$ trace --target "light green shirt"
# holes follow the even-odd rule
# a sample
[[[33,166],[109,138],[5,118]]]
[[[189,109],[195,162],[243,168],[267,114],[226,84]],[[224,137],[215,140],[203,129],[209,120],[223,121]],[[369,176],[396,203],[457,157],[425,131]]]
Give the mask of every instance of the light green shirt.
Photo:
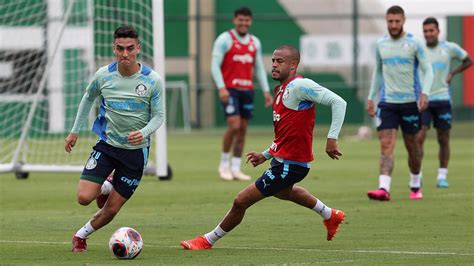
[[[141,64],[138,72],[131,76],[127,77],[123,77],[118,71],[118,66],[116,62],[101,68],[95,73],[92,81],[88,86],[79,106],[78,113],[71,133],[78,133],[83,123],[87,120],[88,114],[96,98],[100,96],[100,107],[98,116],[95,121],[92,130],[99,136],[99,140],[102,140],[113,146],[125,149],[137,149],[146,147],[150,145],[150,135],[161,126],[164,120],[163,87],[163,82],[160,75],[147,66]],[[132,145],[128,143],[128,138],[129,132],[140,130],[144,137],[142,143],[138,145]]]
[[[410,33],[405,33],[403,37],[396,39],[387,36],[379,40],[376,44],[376,62],[368,99],[373,101],[379,92],[381,102],[396,103],[402,103],[415,102],[422,93],[428,95],[430,91],[433,80],[433,72],[430,61],[427,58],[425,45],[422,40]],[[421,80],[418,75],[422,76]],[[418,71],[420,67],[422,71]]]
[[[437,46],[433,47],[428,47],[427,51],[427,55],[432,64],[432,66],[434,73],[434,79],[429,98],[430,101],[451,100],[449,85],[446,81],[448,75],[450,70],[450,64],[452,59],[457,59],[462,61],[468,57],[467,52],[455,43],[451,42],[443,41],[444,42],[439,42]]]

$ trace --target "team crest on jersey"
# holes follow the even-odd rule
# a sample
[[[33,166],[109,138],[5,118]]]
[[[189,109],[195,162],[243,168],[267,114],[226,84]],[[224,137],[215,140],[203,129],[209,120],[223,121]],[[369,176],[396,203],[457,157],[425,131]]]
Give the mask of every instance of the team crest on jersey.
[[[256,49],[255,48],[254,45],[249,45],[248,48],[249,51],[252,52]]]
[[[90,157],[87,162],[85,166],[86,169],[89,170],[93,169],[97,166],[97,162],[95,158],[91,157]]]
[[[135,89],[136,94],[140,96],[145,96],[147,92],[147,87],[145,85],[141,84],[139,84]]]

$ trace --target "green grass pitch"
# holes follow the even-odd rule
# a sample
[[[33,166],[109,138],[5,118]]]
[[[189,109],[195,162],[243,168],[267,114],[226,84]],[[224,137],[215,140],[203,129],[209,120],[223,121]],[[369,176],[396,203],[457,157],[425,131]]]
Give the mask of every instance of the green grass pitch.
[[[61,265],[91,265],[114,264],[154,265],[158,264],[191,265],[255,264],[276,265],[351,264],[367,265],[378,264],[440,264],[445,265],[472,264],[474,260],[474,157],[473,124],[467,124],[454,129],[451,145],[452,155],[449,170],[450,189],[439,189],[435,187],[437,168],[437,144],[432,131],[426,144],[423,185],[424,199],[420,201],[409,201],[407,156],[400,138],[397,143],[392,188],[392,200],[388,202],[368,201],[366,190],[375,189],[378,183],[378,162],[379,148],[377,140],[354,141],[347,136],[355,130],[346,129],[339,145],[344,155],[340,161],[332,161],[324,154],[326,128],[318,129],[314,144],[315,158],[310,173],[300,185],[306,188],[328,205],[346,211],[347,219],[332,242],[325,241],[325,230],[318,215],[311,211],[291,203],[269,198],[250,208],[241,225],[216,244],[214,250],[191,252],[180,249],[179,242],[207,232],[215,227],[231,205],[234,195],[251,182],[224,182],[218,178],[217,173],[222,131],[209,131],[190,134],[169,133],[169,158],[174,174],[172,181],[160,181],[150,176],[145,176],[136,193],[109,225],[93,234],[88,241],[89,252],[74,255],[70,250],[70,240],[75,231],[87,221],[97,209],[95,203],[85,207],[77,204],[75,197],[78,174],[56,174],[32,173],[28,180],[16,180],[12,173],[0,175],[0,265],[30,265],[34,264]],[[133,261],[119,261],[108,251],[108,240],[113,231],[122,226],[131,226],[141,233],[145,244],[141,255]],[[272,142],[272,129],[254,129],[249,132],[245,150],[262,150]],[[256,178],[267,168],[266,164],[255,169],[245,164],[242,169]]]

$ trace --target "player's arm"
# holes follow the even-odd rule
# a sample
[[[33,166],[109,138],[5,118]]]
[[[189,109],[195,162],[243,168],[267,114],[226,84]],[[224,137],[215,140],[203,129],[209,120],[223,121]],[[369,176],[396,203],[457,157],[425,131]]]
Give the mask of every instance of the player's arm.
[[[218,37],[215,41],[213,46],[211,64],[211,74],[218,90],[219,90],[219,96],[222,103],[227,103],[229,96],[222,74],[221,67],[224,57],[226,53],[230,48],[232,44],[232,40],[229,33],[225,32]]]
[[[150,105],[150,119],[146,126],[140,130],[129,133],[128,139],[129,143],[133,145],[137,145],[141,144],[143,140],[149,136],[159,128],[163,123],[165,114],[164,110],[163,95],[163,84],[161,78],[157,80],[156,86],[154,86],[152,93]]]
[[[66,152],[70,153],[75,145],[78,137],[79,132],[84,123],[87,122],[89,113],[92,108],[94,104],[95,99],[100,95],[100,87],[97,75],[97,72],[93,80],[88,86],[85,93],[82,98],[80,103],[73,127],[68,135],[65,140],[65,148]]]
[[[458,59],[462,61],[461,65],[458,66],[452,71],[448,74],[446,81],[449,84],[454,76],[455,75],[462,72],[468,68],[472,65],[472,60],[464,49],[463,49],[458,45],[452,42],[452,46],[451,50],[453,54],[454,53],[452,57]]]
[[[422,71],[422,93],[419,100],[418,105],[418,109],[421,111],[425,110],[428,106],[428,99],[434,78],[434,74],[431,62],[428,58],[426,54],[426,47],[421,41],[417,41],[417,45],[416,56],[419,62],[420,67]]]
[[[309,101],[331,107],[332,113],[332,118],[330,127],[327,138],[326,152],[330,158],[338,160],[342,154],[339,149],[337,144],[337,140],[342,127],[345,115],[347,103],[339,95],[309,79],[304,79],[304,83],[297,87],[295,92],[296,96],[299,101]]]
[[[258,39],[254,36],[254,42],[256,46],[255,73],[263,92],[265,103],[265,107],[267,107],[271,106],[273,102],[273,98],[271,94],[270,93],[269,84],[267,78],[267,74],[265,70],[264,63],[263,64],[262,48],[260,40]]]
[[[382,67],[382,61],[378,49],[376,49],[376,59],[374,71],[372,76],[372,80],[370,89],[368,97],[367,106],[366,108],[367,112],[370,116],[374,116],[375,114],[374,100],[381,87],[383,78]]]

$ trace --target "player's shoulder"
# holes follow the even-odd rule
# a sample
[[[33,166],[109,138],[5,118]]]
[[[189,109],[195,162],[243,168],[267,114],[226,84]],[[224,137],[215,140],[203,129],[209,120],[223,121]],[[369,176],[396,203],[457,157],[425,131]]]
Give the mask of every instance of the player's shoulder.
[[[407,32],[405,36],[406,40],[410,42],[417,42],[415,43],[423,44],[424,46],[424,42],[421,38],[414,34],[410,32]]]
[[[232,40],[232,37],[229,30],[227,30],[219,34],[217,38],[216,37],[216,42],[219,41],[223,41]]]
[[[302,77],[297,77],[299,78],[296,78],[289,83],[288,83],[287,87],[290,88],[294,88],[298,90],[304,90],[310,88],[318,87],[319,86],[316,82],[311,79]]]
[[[460,47],[460,45],[456,44],[458,43],[447,41],[442,41],[441,43],[440,41],[440,46],[443,47],[445,47],[451,49],[459,49]]]
[[[142,77],[143,78],[147,79],[151,79],[153,82],[162,83],[163,80],[161,75],[150,67],[144,64],[140,64],[142,65],[141,68],[140,73]]]
[[[389,35],[385,35],[381,37],[376,40],[376,45],[379,45],[383,43],[389,42],[391,39]]]

